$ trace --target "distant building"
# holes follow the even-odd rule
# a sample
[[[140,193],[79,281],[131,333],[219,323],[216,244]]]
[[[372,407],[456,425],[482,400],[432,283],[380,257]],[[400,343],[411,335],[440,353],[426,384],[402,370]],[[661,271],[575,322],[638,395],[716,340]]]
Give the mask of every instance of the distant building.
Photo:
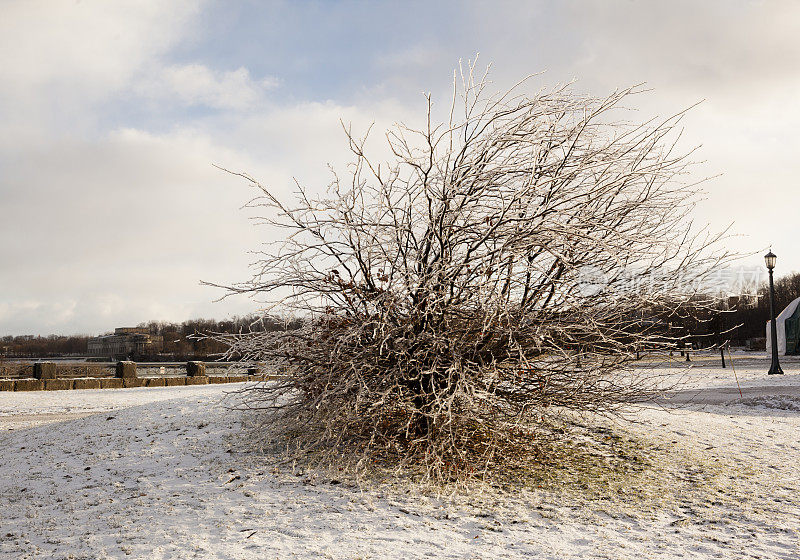
[[[155,336],[150,334],[147,328],[131,327],[121,327],[115,329],[114,334],[90,338],[88,342],[88,352],[90,356],[107,357],[114,359],[150,355],[158,352],[161,348],[163,340],[162,336]]]

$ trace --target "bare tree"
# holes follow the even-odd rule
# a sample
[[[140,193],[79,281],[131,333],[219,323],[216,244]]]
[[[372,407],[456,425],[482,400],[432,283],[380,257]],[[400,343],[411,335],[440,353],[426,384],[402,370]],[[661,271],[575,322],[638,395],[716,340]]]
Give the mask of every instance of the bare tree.
[[[653,386],[630,365],[637,350],[673,347],[663,320],[690,300],[703,276],[726,255],[712,249],[721,236],[694,230],[688,217],[699,190],[691,180],[689,154],[675,151],[681,115],[637,125],[618,119],[637,87],[618,91],[603,99],[576,95],[568,86],[530,96],[520,93],[522,84],[503,94],[489,95],[486,75],[476,76],[473,64],[456,76],[449,120],[435,124],[429,95],[426,127],[417,131],[400,124],[385,134],[394,159],[379,165],[366,156],[365,139],[345,130],[354,159],[345,177],[335,173],[327,195],[313,198],[301,185],[293,202],[280,200],[251,177],[240,174],[263,192],[251,205],[264,211],[264,220],[285,230],[286,238],[261,254],[253,280],[229,288],[232,292],[257,294],[281,310],[308,318],[302,329],[224,337],[234,355],[279,366],[285,376],[249,390],[248,406],[268,411],[265,436],[329,463],[354,456],[361,468],[380,457],[421,465],[437,480],[468,472],[485,474],[515,451],[528,449],[549,409],[612,412],[625,404],[650,397]]]

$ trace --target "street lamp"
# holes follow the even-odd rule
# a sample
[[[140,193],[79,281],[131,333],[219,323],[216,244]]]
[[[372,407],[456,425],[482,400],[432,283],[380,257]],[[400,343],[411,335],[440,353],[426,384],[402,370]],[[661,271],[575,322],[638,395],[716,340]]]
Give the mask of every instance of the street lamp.
[[[770,294],[770,326],[772,357],[771,365],[768,374],[784,374],[780,366],[778,357],[777,334],[774,306],[774,295],[773,272],[777,257],[771,251],[764,257],[769,274]]]

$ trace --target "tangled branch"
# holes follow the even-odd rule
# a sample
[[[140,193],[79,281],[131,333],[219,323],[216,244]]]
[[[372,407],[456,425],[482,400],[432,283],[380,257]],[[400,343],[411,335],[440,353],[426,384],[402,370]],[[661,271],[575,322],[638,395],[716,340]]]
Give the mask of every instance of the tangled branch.
[[[527,449],[548,411],[558,409],[608,413],[653,395],[653,380],[631,365],[637,350],[667,350],[675,345],[667,322],[690,302],[696,307],[704,275],[730,255],[714,249],[723,235],[694,230],[688,215],[697,199],[697,183],[690,181],[691,154],[676,150],[681,115],[637,125],[615,118],[638,89],[629,88],[600,99],[575,95],[568,87],[528,96],[513,91],[492,96],[471,65],[457,81],[449,121],[434,124],[431,98],[427,100],[427,125],[419,131],[400,125],[385,134],[394,159],[379,166],[366,155],[365,140],[344,129],[354,158],[346,176],[335,175],[326,196],[312,198],[300,185],[295,201],[282,201],[248,175],[240,174],[262,192],[250,205],[263,211],[265,221],[286,231],[285,239],[260,255],[254,278],[229,290],[268,297],[283,311],[307,318],[301,329],[220,337],[230,345],[230,355],[251,362],[269,361],[285,373],[284,378],[250,389],[248,405],[270,413],[263,430],[271,438],[285,438],[299,454],[318,453],[332,461],[344,452],[365,462],[389,455],[425,466],[429,476],[440,479],[466,472],[489,473],[514,442]]]

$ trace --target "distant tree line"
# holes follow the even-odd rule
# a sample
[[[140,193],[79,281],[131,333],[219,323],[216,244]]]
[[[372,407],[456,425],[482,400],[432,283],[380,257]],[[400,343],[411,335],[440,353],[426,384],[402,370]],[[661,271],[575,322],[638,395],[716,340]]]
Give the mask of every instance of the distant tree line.
[[[180,360],[194,358],[206,358],[223,353],[228,347],[212,339],[200,337],[212,333],[235,334],[249,332],[263,332],[281,330],[285,328],[297,328],[300,324],[299,320],[283,322],[251,315],[218,321],[213,319],[193,319],[178,323],[159,321],[151,321],[138,324],[137,327],[146,328],[151,335],[163,337],[163,343],[154,348],[152,355],[138,356],[139,360]],[[59,335],[37,336],[29,335],[15,336],[11,335],[0,338],[0,357],[9,358],[38,358],[80,356],[87,356],[89,335]],[[113,334],[112,330],[103,334]]]
[[[770,317],[769,286],[767,281],[759,286],[756,295],[744,297],[733,297],[718,300],[717,309],[723,313],[715,313],[710,309],[692,309],[690,303],[685,312],[668,319],[673,331],[685,337],[686,345],[691,344],[700,348],[727,342],[734,346],[744,346],[752,339],[760,339],[765,337],[766,324]],[[792,273],[775,280],[775,312],[776,316],[795,299],[800,297],[800,273]]]
[[[724,319],[732,326],[740,325],[732,334],[733,340],[741,342],[750,338],[760,338],[765,337],[766,322],[770,319],[769,312],[769,286],[767,281],[759,287],[757,297],[746,300],[741,300]],[[800,297],[800,273],[792,273],[775,280],[774,284],[775,296],[775,312],[776,316],[795,299]]]
[[[175,323],[154,321],[139,324],[138,327],[147,328],[149,333],[154,336],[161,336],[163,340],[157,355],[147,356],[143,358],[156,360],[160,359],[177,360],[204,357],[219,356],[227,351],[228,347],[224,344],[207,336],[212,333],[229,334],[236,334],[250,332],[266,332],[298,328],[301,323],[300,319],[286,322],[280,322],[270,318],[249,315],[242,317],[235,316],[231,319],[219,321],[212,319],[194,319],[185,321],[179,324]]]
[[[719,302],[719,309],[725,312],[717,315],[710,310],[690,309],[684,314],[661,318],[666,323],[671,325],[672,334],[686,336],[686,345],[691,344],[697,347],[706,347],[728,341],[735,346],[745,345],[748,339],[765,337],[765,324],[769,319],[769,299],[768,284],[764,283],[759,288],[756,296],[745,298],[730,298]],[[301,320],[296,319],[287,323],[282,323],[255,315],[248,315],[219,321],[212,319],[193,319],[178,323],[155,321],[140,323],[138,327],[147,328],[149,334],[163,337],[163,343],[153,355],[141,357],[150,360],[179,360],[200,357],[210,357],[224,353],[229,347],[215,339],[201,336],[211,333],[236,334],[250,332],[266,332],[301,327]],[[10,335],[0,338],[0,356],[7,358],[25,357],[39,358],[87,355],[89,335],[58,335],[38,336],[28,335],[16,336]],[[800,273],[793,273],[775,280],[775,299],[776,315],[795,299],[800,297]]]
[[[21,336],[4,336],[0,341],[0,357],[32,357],[39,358],[59,356],[81,356],[86,354],[89,336],[83,335],[62,336],[58,335],[38,336],[25,335]]]

